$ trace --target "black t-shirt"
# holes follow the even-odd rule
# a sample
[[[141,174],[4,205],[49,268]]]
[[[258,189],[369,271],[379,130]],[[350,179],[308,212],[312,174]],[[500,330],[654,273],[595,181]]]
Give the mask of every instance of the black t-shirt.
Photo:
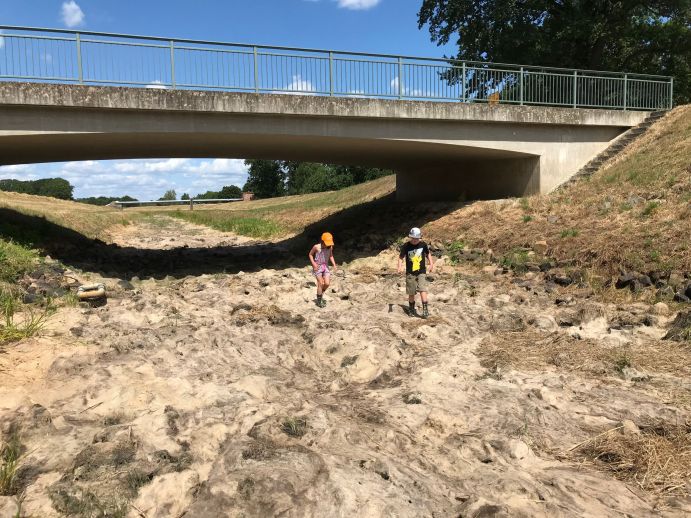
[[[423,240],[414,246],[409,240],[401,247],[400,254],[401,259],[405,258],[406,262],[406,274],[426,274],[426,259],[429,253],[428,245]]]

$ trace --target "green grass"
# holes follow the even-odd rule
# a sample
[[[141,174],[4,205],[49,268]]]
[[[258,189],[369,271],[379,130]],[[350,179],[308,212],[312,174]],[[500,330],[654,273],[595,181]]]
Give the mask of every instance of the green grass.
[[[525,223],[527,223],[533,220],[533,217],[529,215],[525,215],[522,217],[522,221]]]
[[[512,250],[502,257],[500,264],[503,266],[519,272],[524,271],[527,269],[526,265],[529,261],[530,258],[527,250],[521,249]]]
[[[579,235],[579,231],[576,229],[570,228],[572,229],[567,229],[561,232],[561,238],[577,237]]]
[[[18,429],[13,427],[10,432],[0,451],[0,495],[5,496],[15,495],[17,490],[16,483],[16,478],[18,465],[22,447]]]
[[[256,238],[270,238],[281,234],[285,232],[283,228],[278,224],[270,220],[257,217],[241,215],[231,211],[189,211],[188,212],[178,211],[170,213],[170,216],[195,224],[207,226],[216,230],[233,233],[244,236]]]
[[[21,303],[17,292],[0,287],[0,345],[7,343],[16,341],[34,336],[44,328],[50,315],[55,311],[55,307],[50,302],[44,307],[37,310]],[[17,322],[16,315],[21,309],[23,314],[21,322]]]
[[[307,428],[307,421],[303,418],[291,417],[284,420],[280,429],[289,436],[299,438],[305,435]]]
[[[623,373],[624,369],[632,367],[632,362],[630,356],[626,353],[620,353],[614,360],[614,367],[617,372],[621,374]]]
[[[0,238],[0,282],[14,283],[26,272],[38,263],[39,259],[38,252],[4,239]]]
[[[642,216],[645,217],[651,216],[657,209],[660,205],[660,203],[655,201],[653,201],[648,203],[642,212]]]

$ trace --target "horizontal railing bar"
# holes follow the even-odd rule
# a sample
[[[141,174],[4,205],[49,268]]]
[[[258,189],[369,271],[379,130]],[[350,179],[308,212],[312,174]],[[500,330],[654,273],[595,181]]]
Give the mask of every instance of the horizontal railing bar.
[[[522,67],[526,69],[556,70],[565,71],[570,69],[555,67],[544,67],[532,65],[526,65],[459,60],[454,58],[440,58],[405,56],[399,55],[356,52],[280,46],[258,45],[240,43],[186,39],[152,36],[147,36],[89,31],[76,31],[64,29],[50,29],[44,28],[0,25],[0,30],[14,30],[34,32],[45,32],[59,34],[70,34],[84,36],[97,36],[113,38],[147,40],[151,41],[174,42],[203,45],[210,45],[240,47],[273,50],[305,52],[324,54],[363,56],[396,59],[403,59],[452,63],[459,63],[503,66]],[[576,72],[620,75],[624,72],[619,72],[583,69]],[[654,77],[666,79],[670,79],[670,76],[643,74],[629,74],[629,76],[646,77]],[[13,34],[2,34],[7,37],[18,36]]]
[[[175,45],[173,49],[177,50],[195,51],[202,52],[210,52],[227,53],[241,55],[254,55],[253,51],[249,50],[248,51],[234,50],[221,49],[215,48],[191,47],[181,46]]]
[[[9,38],[28,39],[44,40],[55,41],[59,41],[76,42],[75,38],[51,37],[47,36],[27,35],[16,34],[6,33],[0,33],[0,37],[6,38],[11,39]]]
[[[152,48],[169,49],[169,45],[162,45],[142,43],[119,42],[115,41],[98,40],[86,39],[81,39],[82,44],[86,43],[106,45],[123,46],[139,47],[148,48]]]

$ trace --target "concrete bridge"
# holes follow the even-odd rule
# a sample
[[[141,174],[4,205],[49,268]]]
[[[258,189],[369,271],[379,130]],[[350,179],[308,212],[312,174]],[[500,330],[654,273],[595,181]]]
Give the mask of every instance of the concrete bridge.
[[[284,159],[382,167],[397,171],[398,200],[452,200],[518,196],[549,192],[568,179],[623,132],[642,122],[650,112],[393,100],[179,90],[5,82],[0,84],[0,161],[1,165],[76,160],[189,157],[210,157]]]

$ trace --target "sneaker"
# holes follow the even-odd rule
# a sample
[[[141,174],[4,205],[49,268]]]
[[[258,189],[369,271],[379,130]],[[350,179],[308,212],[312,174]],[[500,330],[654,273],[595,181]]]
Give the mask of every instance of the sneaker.
[[[323,299],[319,299],[317,302],[317,306],[321,308],[327,307],[326,306],[326,301]]]
[[[408,312],[408,316],[412,317],[416,317],[417,316],[417,312],[415,307],[409,307]]]
[[[429,311],[427,306],[423,306],[423,311],[422,318],[428,318],[429,316]]]

